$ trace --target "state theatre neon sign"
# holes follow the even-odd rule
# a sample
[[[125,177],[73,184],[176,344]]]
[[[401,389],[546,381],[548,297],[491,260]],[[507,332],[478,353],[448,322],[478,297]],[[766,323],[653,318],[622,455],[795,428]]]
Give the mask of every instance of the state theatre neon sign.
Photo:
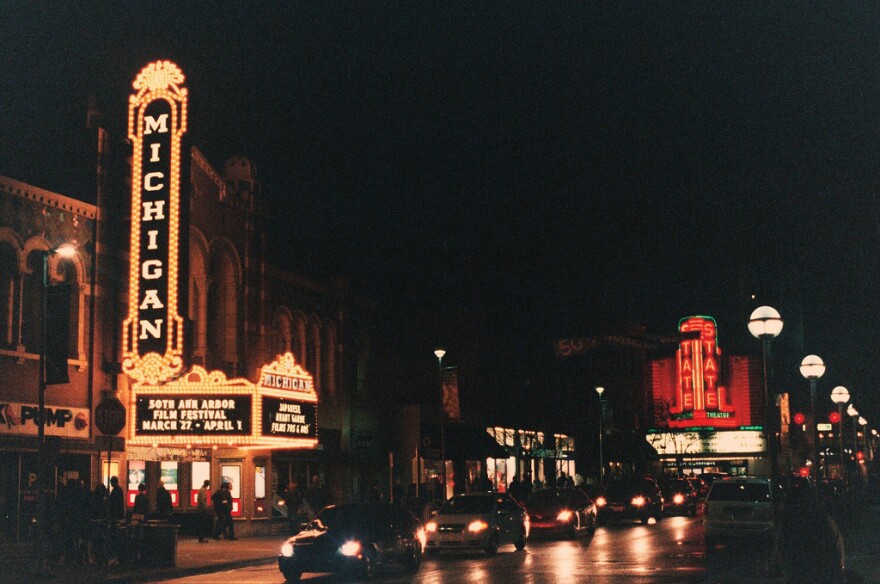
[[[180,164],[182,136],[186,131],[188,89],[181,87],[185,77],[179,68],[169,61],[157,61],[146,66],[138,75],[133,84],[136,93],[129,97],[128,136],[133,145],[132,166],[131,251],[129,291],[129,313],[123,324],[123,371],[137,381],[156,384],[179,376],[183,369],[184,319],[178,312],[178,263],[180,220]]]
[[[717,324],[713,318],[704,316],[694,316],[682,319],[679,323],[679,331],[682,337],[676,356],[676,384],[673,399],[670,405],[670,427],[679,427],[702,426],[708,424],[722,426],[735,425],[734,411],[726,388],[721,384],[720,365],[721,350],[718,345]]]

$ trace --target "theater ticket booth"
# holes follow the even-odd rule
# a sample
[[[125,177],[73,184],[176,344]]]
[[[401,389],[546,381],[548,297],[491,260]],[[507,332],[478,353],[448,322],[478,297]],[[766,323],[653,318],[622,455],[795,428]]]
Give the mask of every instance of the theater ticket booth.
[[[183,517],[196,510],[196,495],[205,480],[210,480],[212,493],[224,482],[231,485],[236,533],[269,533],[272,508],[272,490],[268,480],[272,473],[272,451],[282,449],[311,449],[317,447],[317,397],[311,376],[296,363],[291,352],[262,367],[257,384],[245,379],[227,379],[222,372],[208,372],[197,366],[177,380],[161,384],[136,384],[132,387],[129,411],[128,472],[128,501],[131,505],[139,483],[147,484],[149,494],[154,494],[160,480],[171,493],[176,515]]]

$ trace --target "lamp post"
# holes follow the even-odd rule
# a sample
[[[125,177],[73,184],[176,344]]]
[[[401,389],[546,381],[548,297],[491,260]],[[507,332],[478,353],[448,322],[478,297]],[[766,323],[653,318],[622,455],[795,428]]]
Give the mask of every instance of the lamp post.
[[[599,485],[603,484],[604,480],[603,444],[603,410],[602,395],[604,391],[604,387],[596,387],[595,389],[599,397]]]
[[[865,448],[867,450],[868,439],[865,431],[865,427],[868,422],[864,417],[859,416],[858,420],[858,424],[863,427],[862,434],[864,438]],[[857,435],[857,443],[858,441],[858,433]],[[857,445],[857,451],[858,449],[858,443]]]
[[[440,388],[440,428],[441,434],[440,438],[441,444],[441,465],[442,495],[444,501],[447,497],[447,487],[445,445],[445,419],[446,415],[443,392],[442,381],[442,360],[447,351],[441,348],[437,348],[434,353],[438,360],[438,376]]]
[[[857,447],[857,418],[859,414],[857,410],[851,402],[847,408],[846,412],[853,420],[853,437],[852,456],[854,460],[855,454]]]
[[[45,425],[46,415],[45,398],[47,382],[46,362],[47,326],[49,275],[49,260],[51,256],[56,255],[65,258],[71,258],[77,253],[74,245],[66,243],[54,248],[41,252],[41,290],[40,343],[38,385],[38,418],[37,422],[38,466],[36,485],[37,489],[37,531],[35,535],[35,557],[37,571],[42,571],[44,567],[45,530],[47,525],[47,504],[46,497],[47,483]]]
[[[821,358],[816,355],[808,355],[803,360],[800,366],[800,371],[803,377],[809,380],[810,384],[811,412],[812,412],[811,431],[812,444],[811,455],[813,459],[813,468],[812,472],[814,480],[818,483],[820,478],[819,473],[819,463],[817,425],[817,380],[824,375],[826,368],[824,363]]]
[[[770,341],[781,333],[783,322],[778,311],[770,306],[762,306],[755,309],[752,313],[748,324],[748,328],[751,334],[762,341],[764,376],[764,390],[765,438],[768,451],[770,467],[769,475],[772,480],[777,468],[777,453],[775,435],[775,425],[774,418],[775,404],[771,402],[768,381],[768,364],[770,357]]]
[[[840,470],[842,476],[845,472],[844,459],[843,434],[843,406],[849,401],[850,395],[848,389],[842,386],[836,386],[831,393],[831,400],[837,405],[839,418],[838,423],[839,452]]]

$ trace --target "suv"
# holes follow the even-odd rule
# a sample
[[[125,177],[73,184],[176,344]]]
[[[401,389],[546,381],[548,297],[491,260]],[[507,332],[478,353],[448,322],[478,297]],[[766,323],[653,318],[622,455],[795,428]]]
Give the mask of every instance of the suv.
[[[656,481],[652,477],[631,478],[617,479],[609,483],[602,496],[598,497],[596,502],[599,509],[599,522],[603,523],[612,518],[629,519],[638,519],[644,524],[648,523],[652,516],[658,523],[663,517],[664,498]]]
[[[708,548],[713,549],[718,541],[728,538],[772,538],[777,525],[777,520],[782,497],[780,489],[772,487],[770,479],[765,477],[728,477],[714,481],[705,501],[704,523],[705,529],[705,541]]]

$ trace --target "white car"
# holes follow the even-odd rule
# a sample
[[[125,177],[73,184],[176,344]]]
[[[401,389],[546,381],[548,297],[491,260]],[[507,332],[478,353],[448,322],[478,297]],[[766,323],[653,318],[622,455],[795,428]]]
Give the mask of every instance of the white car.
[[[778,525],[778,519],[781,501],[781,491],[772,487],[770,479],[765,477],[728,477],[723,479],[714,481],[706,497],[704,515],[705,541],[708,548],[713,549],[718,541],[729,538],[772,538]]]
[[[506,493],[475,493],[455,496],[445,503],[425,527],[427,539],[425,551],[429,554],[444,550],[483,550],[488,555],[494,555],[501,545],[512,543],[518,551],[525,547],[529,532],[529,518],[525,509],[516,501]]]

